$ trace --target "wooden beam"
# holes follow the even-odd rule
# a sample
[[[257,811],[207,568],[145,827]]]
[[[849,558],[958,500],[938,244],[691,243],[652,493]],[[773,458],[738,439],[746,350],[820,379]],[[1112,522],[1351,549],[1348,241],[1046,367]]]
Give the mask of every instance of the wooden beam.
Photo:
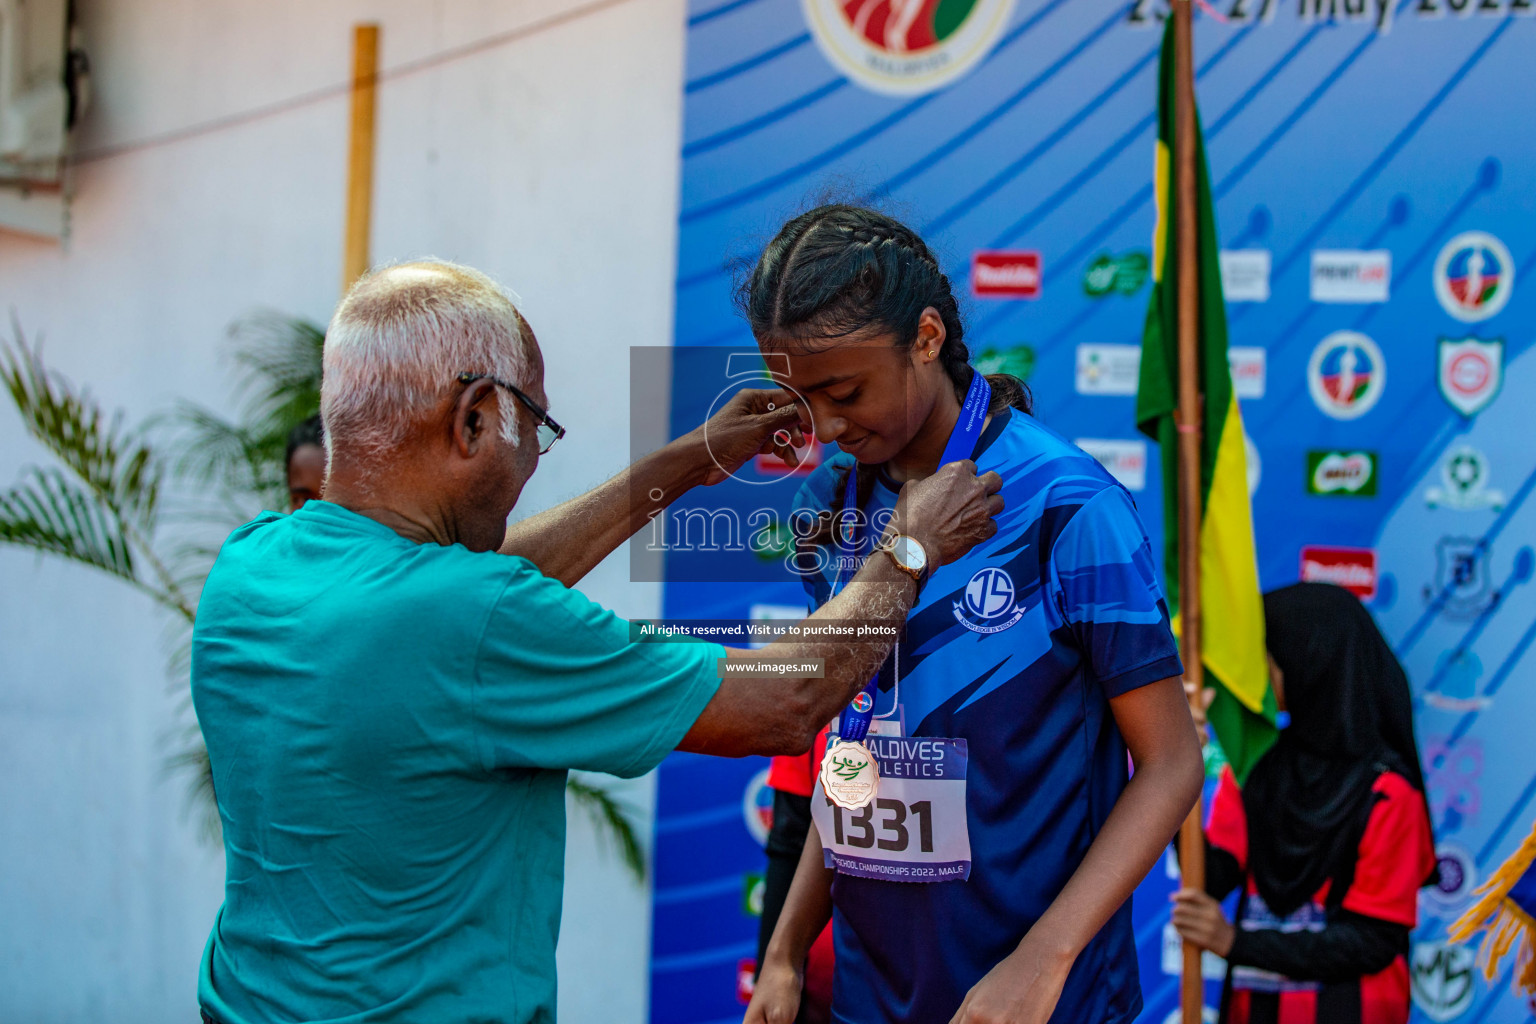
[[[374,24],[358,24],[354,30],[354,50],[346,214],[342,284],[343,295],[367,271],[370,261],[371,221],[377,69],[379,27]]]

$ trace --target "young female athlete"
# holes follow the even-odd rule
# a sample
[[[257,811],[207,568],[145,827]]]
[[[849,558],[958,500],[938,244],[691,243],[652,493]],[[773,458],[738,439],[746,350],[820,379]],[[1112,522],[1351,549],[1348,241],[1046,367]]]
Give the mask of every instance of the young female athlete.
[[[1206,891],[1183,889],[1177,895],[1172,922],[1185,938],[1228,959],[1221,1020],[1230,1024],[1337,1022],[1341,1024],[1405,1024],[1409,1015],[1409,934],[1417,923],[1417,894],[1437,865],[1412,717],[1412,700],[1405,674],[1368,612],[1354,595],[1336,586],[1303,582],[1264,595],[1266,630],[1277,697],[1291,719],[1276,745],[1258,761],[1241,791],[1229,771],[1220,780],[1207,826]],[[1217,901],[1241,886],[1238,929],[1227,921]]]
[[[1127,898],[1164,849],[1199,792],[1202,762],[1180,679],[1182,672],[1145,534],[1129,496],[1094,460],[1028,415],[1028,392],[1014,378],[981,378],[969,365],[956,301],[935,257],[910,229],[874,211],[840,205],[817,208],[789,222],[766,248],[742,292],[742,304],[762,351],[789,355],[787,383],[802,397],[806,425],[842,450],[810,476],[797,499],[796,530],[809,535],[802,561],[813,605],[824,602],[851,570],[903,484],[963,458],[1002,475],[1004,504],[996,536],[929,576],[912,550],[892,554],[924,579],[896,653],[839,723],[844,740],[871,726],[867,743],[880,774],[874,795],[857,805],[867,775],[860,758],[834,743],[809,806],[814,819],[745,1019],[751,1024],[790,1024],[798,1008],[806,951],[832,914],[836,952],[832,1018],[844,1024],[929,1022],[1115,1024],[1135,1018],[1141,1004]]]

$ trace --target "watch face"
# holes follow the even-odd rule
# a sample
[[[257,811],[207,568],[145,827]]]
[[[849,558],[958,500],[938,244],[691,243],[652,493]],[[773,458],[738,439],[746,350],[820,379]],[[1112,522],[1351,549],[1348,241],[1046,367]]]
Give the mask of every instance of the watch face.
[[[894,552],[901,564],[917,571],[923,571],[926,567],[926,556],[922,546],[907,536],[902,536]]]

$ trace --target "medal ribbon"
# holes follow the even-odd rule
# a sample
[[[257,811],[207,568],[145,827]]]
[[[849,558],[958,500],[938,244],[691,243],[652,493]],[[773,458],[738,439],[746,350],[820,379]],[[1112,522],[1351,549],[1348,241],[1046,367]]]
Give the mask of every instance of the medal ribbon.
[[[941,456],[940,466],[970,458],[980,437],[991,398],[991,389],[983,374],[973,371],[973,377],[959,416]],[[878,677],[878,670],[849,706],[842,711],[839,721],[839,736],[843,741],[860,742],[867,734],[873,717]],[[834,530],[838,547],[843,554],[833,595],[841,591],[863,562],[865,545],[870,539],[861,517],[856,515],[847,530]],[[844,515],[850,510],[857,511],[856,466],[849,471],[845,490]],[[865,705],[863,710],[857,709],[861,703]]]

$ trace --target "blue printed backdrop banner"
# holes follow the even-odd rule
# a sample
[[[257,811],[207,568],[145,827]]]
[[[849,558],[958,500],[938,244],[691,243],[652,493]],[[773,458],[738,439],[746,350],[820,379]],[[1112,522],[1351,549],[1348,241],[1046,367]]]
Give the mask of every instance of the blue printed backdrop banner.
[[[1336,581],[1360,593],[1403,660],[1412,682],[1445,882],[1421,895],[1412,969],[1415,1020],[1511,1021],[1530,1011],[1502,977],[1489,986],[1445,932],[1481,876],[1508,855],[1536,815],[1534,551],[1536,527],[1536,358],[1528,354],[1536,329],[1536,23],[1532,0],[1215,0],[1200,5],[1195,36],[1198,89],[1215,194],[1237,388],[1247,431],[1260,576],[1267,589],[1302,578]],[[1147,298],[1160,0],[693,0],[688,25],[675,345],[721,352],[719,359],[678,358],[673,374],[673,428],[694,426],[731,382],[728,356],[755,350],[732,301],[732,259],[750,258],[784,221],[830,190],[874,202],[908,221],[937,249],[962,299],[974,359],[1028,377],[1039,418],[1095,454],[1133,491],[1152,536],[1163,530],[1157,455],[1133,429],[1137,353]],[[770,801],[763,783],[767,762],[674,755],[661,769],[656,857],[651,1019],[663,1024],[738,1021],[743,972],[750,976]],[[804,612],[800,589],[786,578],[709,568],[766,564],[781,553],[794,476],[759,463],[699,499],[759,519],[732,539],[673,533],[663,603],[668,617],[741,619]],[[1177,956],[1166,921],[1172,871],[1160,867],[1135,896],[1145,1022],[1163,1022],[1177,1006]]]

